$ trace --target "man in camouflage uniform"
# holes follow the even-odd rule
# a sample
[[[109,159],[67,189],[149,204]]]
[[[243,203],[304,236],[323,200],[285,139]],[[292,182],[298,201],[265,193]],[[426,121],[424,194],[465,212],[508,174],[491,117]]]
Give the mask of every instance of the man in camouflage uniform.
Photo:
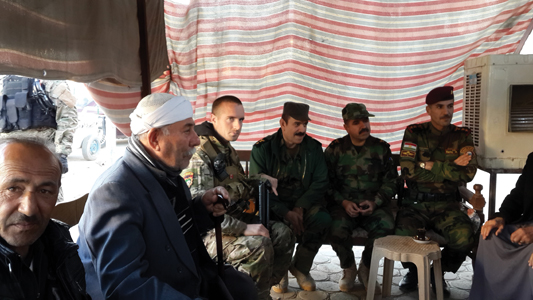
[[[63,81],[43,81],[46,93],[54,102],[56,106],[56,116],[57,128],[55,132],[53,140],[56,147],[56,153],[59,153],[65,174],[68,170],[67,158],[72,152],[72,145],[75,131],[78,125],[78,113],[76,107],[76,97],[72,94],[66,81],[62,80]]]
[[[57,128],[45,127],[31,127],[26,130],[16,130],[16,135],[23,136],[37,136],[54,142],[56,149],[56,153],[60,154],[60,158],[63,168],[63,173],[68,172],[68,165],[67,156],[71,154],[72,150],[73,136],[78,124],[78,114],[75,106],[76,102],[75,96],[71,93],[68,85],[66,81],[57,81],[47,80],[41,82],[41,86],[44,87],[44,91],[49,98],[53,101],[56,110],[55,117],[55,121],[57,124]],[[12,132],[2,132],[0,136],[9,136]],[[6,76],[3,80],[9,80],[10,76]],[[61,202],[62,198],[57,201]]]
[[[457,127],[451,124],[454,102],[452,86],[434,88],[426,97],[426,110],[431,118],[430,122],[408,126],[405,132],[400,153],[400,163],[402,171],[402,176],[406,181],[408,189],[404,196],[396,221],[396,235],[415,236],[418,228],[432,229],[444,237],[447,243],[442,252],[442,272],[456,272],[474,245],[474,228],[468,216],[461,209],[458,187],[472,180],[477,170],[477,161],[470,130],[463,127]],[[403,264],[410,269],[400,283],[400,288],[407,290],[416,289],[418,280],[415,264]],[[448,288],[443,281],[445,294],[449,294]],[[433,290],[435,288],[434,280],[432,275]]]
[[[259,174],[271,182],[274,194],[270,199],[270,210],[275,224],[286,223],[292,228],[291,233],[297,237],[299,242],[289,270],[295,276],[300,287],[308,292],[316,289],[316,285],[309,273],[314,259],[328,232],[331,224],[331,218],[325,207],[324,194],[328,186],[327,169],[321,145],[318,141],[306,135],[309,105],[288,102],[284,104],[283,113],[280,123],[281,128],[274,134],[266,137],[257,142],[253,147],[250,160],[250,174]],[[283,293],[287,291],[288,283],[286,275],[273,289],[276,293]]]
[[[390,205],[390,200],[396,193],[398,173],[391,156],[390,145],[386,142],[370,135],[370,128],[369,117],[375,117],[367,111],[365,105],[356,103],[349,103],[342,111],[344,127],[348,134],[341,138],[334,140],[325,151],[325,156],[328,169],[330,188],[328,196],[332,203],[329,208],[333,222],[331,228],[331,245],[338,255],[343,272],[343,276],[339,283],[339,287],[341,291],[347,292],[353,289],[356,275],[366,288],[368,284],[368,277],[374,241],[377,238],[386,236],[394,232],[394,220]],[[368,237],[359,266],[359,271],[357,271],[354,254],[352,250],[352,232],[357,227],[363,227],[368,233]]]
[[[245,114],[243,106],[240,100],[233,96],[222,96],[215,100],[212,107],[211,122],[205,122],[194,127],[201,143],[186,169],[181,173],[194,197],[216,186],[222,186],[226,188],[232,200],[237,201],[235,205],[229,207],[221,226],[223,235],[224,253],[226,261],[242,272],[249,274],[255,282],[258,290],[259,299],[270,299],[270,288],[273,284],[278,283],[287,271],[293,252],[295,241],[286,225],[282,223],[273,224],[270,231],[258,222],[257,218],[250,207],[249,200],[253,198],[252,192],[253,188],[252,183],[247,179],[235,149],[231,146],[230,142],[237,140],[240,134]],[[215,231],[211,230],[204,238],[204,242],[209,253],[213,259],[217,256]]]

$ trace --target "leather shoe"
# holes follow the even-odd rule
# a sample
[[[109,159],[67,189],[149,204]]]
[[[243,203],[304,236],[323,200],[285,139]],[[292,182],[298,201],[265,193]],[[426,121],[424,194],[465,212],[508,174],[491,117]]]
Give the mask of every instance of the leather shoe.
[[[405,291],[412,291],[417,289],[418,287],[418,279],[417,272],[416,268],[412,269],[410,268],[408,272],[403,278],[400,282],[399,285],[400,290]]]
[[[448,297],[451,295],[450,290],[445,280],[444,279],[444,272],[442,275],[442,276],[443,296]],[[433,267],[431,267],[430,274],[430,279],[432,290],[436,295],[436,288],[434,272]]]

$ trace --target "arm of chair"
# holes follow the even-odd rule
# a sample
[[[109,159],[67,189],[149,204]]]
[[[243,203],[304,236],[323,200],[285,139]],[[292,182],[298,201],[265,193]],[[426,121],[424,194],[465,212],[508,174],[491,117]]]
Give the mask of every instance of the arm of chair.
[[[483,210],[486,204],[486,202],[481,192],[484,187],[480,184],[475,184],[474,186],[475,194],[463,186],[459,187],[459,191],[462,198],[466,200],[474,209],[479,216],[481,220],[481,224],[483,224],[485,220]]]

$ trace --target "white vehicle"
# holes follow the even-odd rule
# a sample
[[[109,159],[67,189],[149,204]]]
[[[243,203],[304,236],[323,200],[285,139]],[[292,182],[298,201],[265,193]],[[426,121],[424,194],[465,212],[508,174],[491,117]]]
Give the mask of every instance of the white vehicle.
[[[81,148],[84,159],[90,161],[95,160],[98,156],[101,148],[105,147],[106,142],[105,139],[105,116],[101,111],[96,103],[92,99],[84,98],[77,101],[76,105],[78,112],[78,126],[74,135],[73,147]]]

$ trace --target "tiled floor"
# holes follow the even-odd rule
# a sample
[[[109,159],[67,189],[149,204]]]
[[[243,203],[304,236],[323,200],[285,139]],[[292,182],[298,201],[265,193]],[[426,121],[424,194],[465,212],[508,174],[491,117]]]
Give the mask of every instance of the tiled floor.
[[[338,283],[342,275],[342,270],[339,265],[339,260],[329,244],[321,247],[321,248],[314,261],[311,273],[317,284],[317,290],[313,292],[308,292],[301,290],[292,275],[289,272],[289,292],[284,294],[271,293],[273,299],[294,299],[317,300],[325,299],[336,300],[346,300],[350,299],[365,300],[366,294],[363,284],[356,281],[356,289],[350,293],[339,292]],[[445,279],[451,290],[451,295],[448,299],[467,299],[469,294],[473,272],[470,258],[467,259],[456,274],[450,273],[445,273]],[[401,300],[418,299],[418,291],[404,293],[399,289],[398,284],[406,271],[399,262],[395,262],[392,289],[390,297],[382,298],[379,294],[374,299],[396,299]],[[353,248],[356,258],[358,264],[364,247],[358,246]],[[382,283],[382,267],[380,267],[378,273],[378,282]],[[436,297],[431,291],[431,299],[436,299]],[[382,259],[380,266],[384,263]]]

